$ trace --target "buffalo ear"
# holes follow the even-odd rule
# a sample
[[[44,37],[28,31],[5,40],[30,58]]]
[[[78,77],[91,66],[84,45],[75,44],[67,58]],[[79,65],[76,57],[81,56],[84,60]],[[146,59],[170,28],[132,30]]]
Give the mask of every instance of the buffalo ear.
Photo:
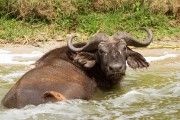
[[[66,99],[61,93],[53,91],[46,91],[42,96],[41,98],[42,102],[43,103],[54,102],[66,100]]]
[[[79,52],[81,53],[76,53],[78,54],[74,57],[74,61],[78,63],[84,67],[90,69],[88,68],[92,68],[96,63],[96,58],[94,54],[93,53],[85,52]]]
[[[139,68],[144,68],[145,66],[145,68],[149,67],[149,64],[143,56],[139,53],[134,51],[129,48],[127,50],[128,57],[127,55],[127,62],[130,67],[134,69]]]

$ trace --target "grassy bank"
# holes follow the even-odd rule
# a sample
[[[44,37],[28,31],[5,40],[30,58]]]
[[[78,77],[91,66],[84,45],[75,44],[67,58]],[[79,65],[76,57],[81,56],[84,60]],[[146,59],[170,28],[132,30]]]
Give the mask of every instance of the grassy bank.
[[[141,31],[137,31],[139,27],[145,26],[153,30],[154,36],[154,41],[161,40],[163,37],[168,36],[169,39],[173,40],[177,40],[180,36],[180,28],[176,13],[173,12],[173,10],[167,14],[160,9],[153,12],[153,9],[149,9],[153,5],[149,6],[144,3],[136,1],[136,2],[127,4],[123,3],[119,4],[115,3],[106,3],[108,2],[101,3],[101,6],[95,2],[92,4],[90,0],[75,0],[71,3],[66,0],[62,1],[58,3],[47,0],[48,1],[45,5],[38,8],[40,9],[35,9],[37,5],[35,4],[39,0],[34,0],[34,4],[27,3],[21,4],[25,6],[29,4],[29,8],[19,10],[11,10],[14,8],[10,3],[9,8],[9,12],[1,11],[0,24],[0,43],[12,43],[29,44],[41,41],[55,40],[59,36],[63,37],[65,38],[67,34],[74,32],[84,34],[82,35],[90,36],[94,34],[98,31],[102,31],[110,35],[118,31],[126,31],[131,33],[138,38],[141,39],[144,35]],[[45,10],[48,10],[45,8],[49,8],[49,12]],[[60,4],[60,7],[56,6]],[[28,10],[31,13],[27,13]],[[32,12],[34,9],[34,14]]]

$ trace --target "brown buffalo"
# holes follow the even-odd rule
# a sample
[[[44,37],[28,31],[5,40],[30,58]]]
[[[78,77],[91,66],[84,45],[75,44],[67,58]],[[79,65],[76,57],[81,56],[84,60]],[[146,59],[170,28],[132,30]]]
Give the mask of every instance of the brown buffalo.
[[[6,95],[2,101],[3,105],[8,108],[21,108],[27,105],[38,105],[43,103],[61,101],[71,99],[81,99],[88,100],[93,97],[97,88],[99,88],[102,90],[108,90],[120,82],[125,74],[126,68],[126,61],[129,66],[134,69],[148,67],[149,65],[148,63],[142,55],[132,50],[126,46],[144,47],[148,46],[152,41],[152,32],[146,28],[141,28],[148,33],[148,37],[145,41],[139,42],[133,38],[130,34],[123,32],[119,32],[111,36],[103,33],[99,33],[95,35],[90,39],[88,43],[80,43],[72,44],[72,40],[77,36],[74,35],[68,38],[67,45],[53,50],[47,53],[36,62],[35,68],[29,71],[22,76]]]

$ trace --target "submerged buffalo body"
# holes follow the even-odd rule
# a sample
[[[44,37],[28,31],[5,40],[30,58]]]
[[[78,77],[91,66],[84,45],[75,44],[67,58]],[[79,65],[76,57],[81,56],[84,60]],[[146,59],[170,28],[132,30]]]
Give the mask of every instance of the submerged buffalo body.
[[[90,39],[88,43],[80,43],[72,44],[72,40],[77,36],[74,35],[68,38],[67,42],[67,46],[61,47],[53,50],[47,53],[36,62],[35,68],[29,71],[22,76],[6,95],[2,101],[3,105],[8,108],[21,108],[27,105],[38,105],[43,103],[61,101],[69,99],[82,99],[86,100],[91,99],[94,95],[97,88],[104,90],[108,90],[120,82],[125,74],[126,68],[126,61],[130,67],[134,69],[148,67],[149,65],[148,63],[142,55],[130,49],[128,46],[145,47],[149,45],[152,41],[152,32],[146,28],[142,28],[148,33],[148,37],[145,41],[139,42],[133,38],[130,34],[123,32],[119,32],[111,36],[109,36],[103,33],[99,33],[95,35]]]

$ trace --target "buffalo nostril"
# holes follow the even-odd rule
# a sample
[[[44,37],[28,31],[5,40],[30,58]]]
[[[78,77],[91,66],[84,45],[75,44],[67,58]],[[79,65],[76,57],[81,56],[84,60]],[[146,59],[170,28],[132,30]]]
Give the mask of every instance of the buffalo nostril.
[[[109,70],[113,70],[113,67],[111,66],[109,66]]]
[[[113,64],[115,65],[110,65],[109,68],[109,70],[113,71],[117,71],[121,70],[123,66],[118,64]]]

